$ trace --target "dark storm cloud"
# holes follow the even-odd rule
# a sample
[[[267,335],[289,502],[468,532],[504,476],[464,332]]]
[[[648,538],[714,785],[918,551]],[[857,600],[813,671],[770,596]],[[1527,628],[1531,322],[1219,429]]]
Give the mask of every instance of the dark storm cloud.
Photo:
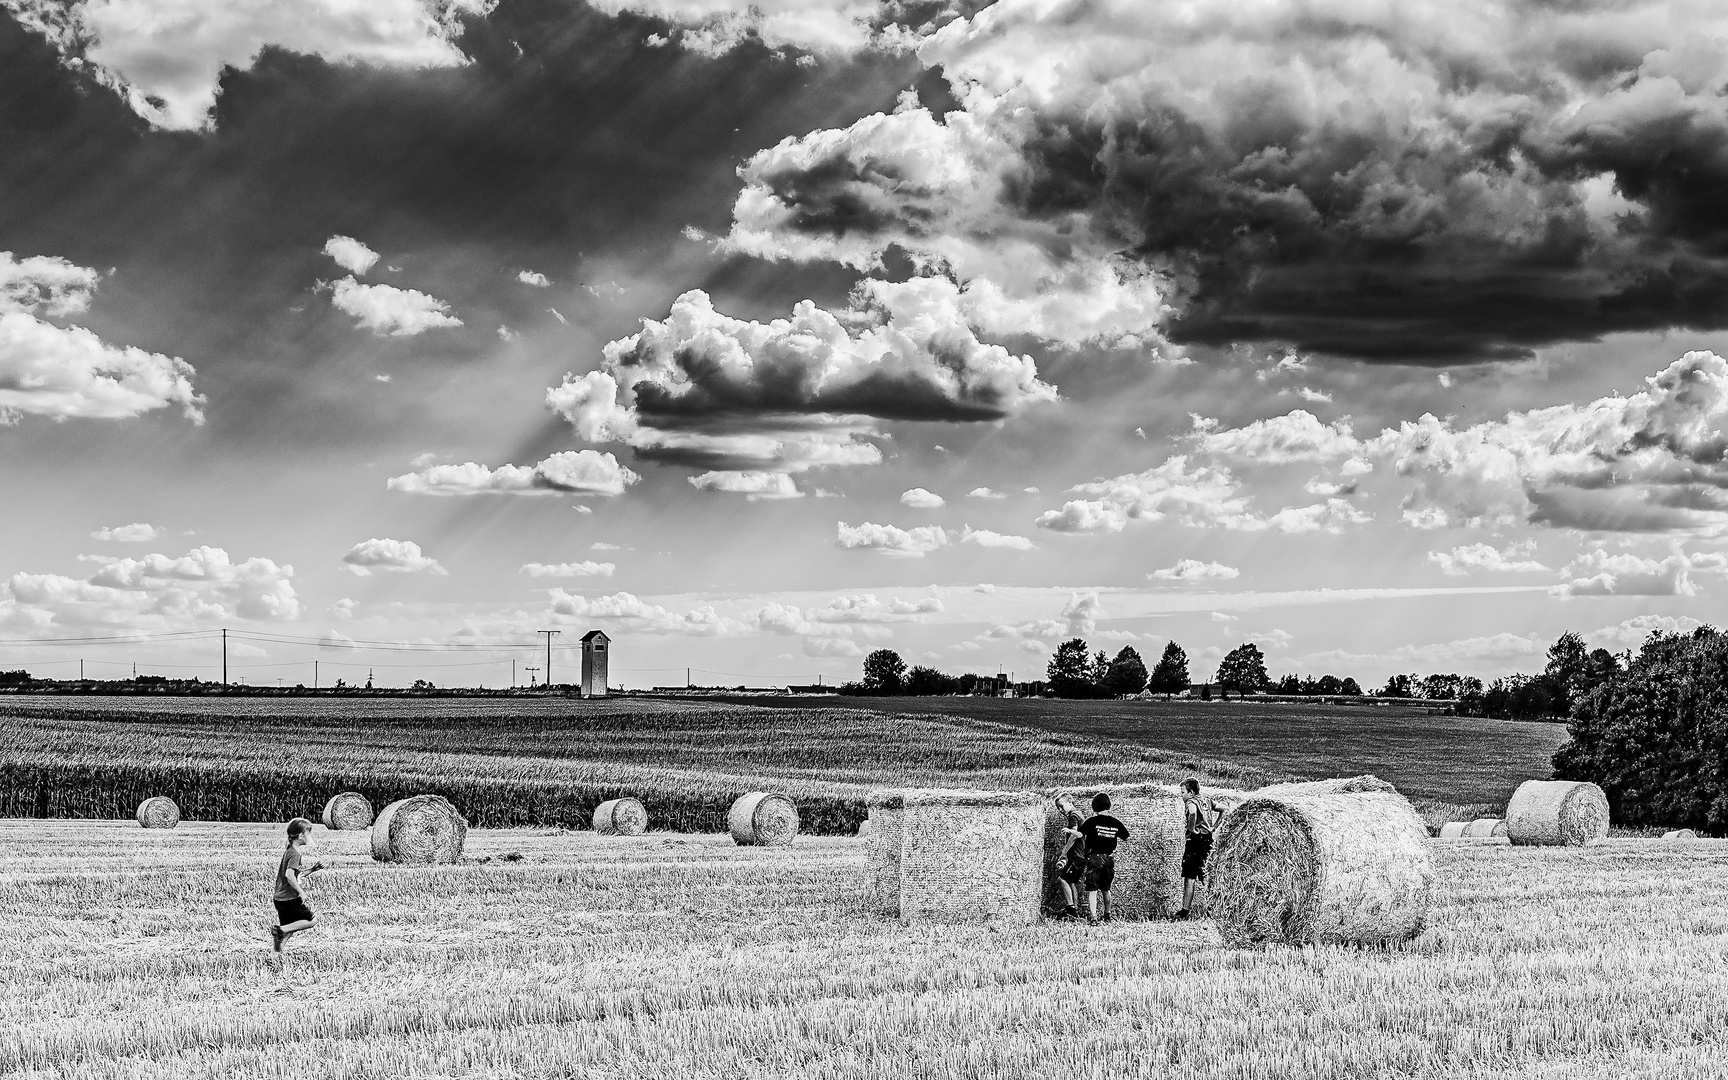
[[[976,254],[1031,242],[1053,263],[1111,251],[1149,268],[1169,309],[1161,324],[1174,343],[1284,342],[1309,351],[1375,360],[1448,362],[1526,357],[1538,346],[1629,330],[1728,327],[1728,50],[1705,8],[1678,3],[1413,2],[1389,7],[1324,1],[1259,5],[1251,17],[1220,1],[1181,7],[1105,2],[1042,11],[993,9],[938,35],[921,53],[959,87],[966,113],[938,129],[916,108],[765,151],[748,165],[733,238],[741,249],[780,258],[824,256],[863,265],[896,243],[946,265],[963,282],[1004,279]]]
[[[747,42],[716,58],[649,43],[666,24],[550,0],[505,0],[486,18],[469,19],[457,42],[470,61],[466,66],[404,70],[338,63],[266,47],[248,70],[225,69],[210,131],[202,133],[151,131],[111,89],[62,63],[52,44],[0,13],[0,248],[61,256],[82,265],[118,268],[90,322],[124,323],[128,340],[188,357],[213,401],[212,428],[229,437],[338,437],[404,417],[359,419],[331,366],[358,355],[424,362],[466,360],[496,345],[496,325],[546,316],[546,296],[515,281],[517,270],[534,267],[576,288],[583,268],[597,260],[653,261],[679,246],[682,226],[724,227],[738,158],[782,138],[880,109],[916,75],[914,62],[880,55],[810,64]],[[384,256],[371,276],[448,302],[465,324],[398,343],[362,336],[312,287],[341,273],[320,251],[334,233],[357,237]]]

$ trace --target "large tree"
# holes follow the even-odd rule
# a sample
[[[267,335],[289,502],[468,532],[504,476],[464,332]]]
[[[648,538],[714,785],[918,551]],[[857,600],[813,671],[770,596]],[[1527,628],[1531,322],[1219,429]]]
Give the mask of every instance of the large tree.
[[[1567,632],[1560,637],[1548,651],[1548,662],[1542,676],[1547,682],[1554,712],[1559,715],[1569,715],[1573,701],[1588,691],[1590,684],[1590,651],[1580,635],[1574,632]]]
[[[1147,670],[1141,657],[1132,646],[1124,646],[1108,664],[1103,681],[1104,688],[1110,693],[1117,696],[1137,694],[1146,687],[1148,679]]]
[[[898,694],[903,688],[906,665],[897,652],[889,649],[880,649],[872,652],[865,659],[863,666],[863,681],[865,686],[874,693],[887,694]]]
[[[1167,699],[1173,694],[1184,692],[1190,688],[1191,684],[1186,653],[1173,639],[1166,646],[1160,659],[1150,675],[1148,685],[1151,691],[1165,694]]]
[[[1266,687],[1270,681],[1266,670],[1265,657],[1254,643],[1244,643],[1227,653],[1218,670],[1217,681],[1221,688],[1233,689],[1241,693],[1260,690]]]
[[[1097,685],[1093,680],[1093,662],[1088,650],[1088,645],[1083,639],[1075,638],[1059,644],[1047,666],[1047,678],[1053,693],[1059,697],[1091,697],[1098,693]]]

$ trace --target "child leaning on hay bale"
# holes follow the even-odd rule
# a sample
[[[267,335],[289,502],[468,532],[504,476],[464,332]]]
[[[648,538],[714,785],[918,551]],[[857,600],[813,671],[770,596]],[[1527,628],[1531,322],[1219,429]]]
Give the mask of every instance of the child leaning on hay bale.
[[[1201,797],[1199,780],[1190,776],[1182,783],[1184,818],[1184,847],[1181,865],[1183,881],[1183,905],[1173,917],[1180,920],[1189,918],[1197,882],[1204,881],[1206,862],[1211,850],[1214,830],[1223,815],[1215,800]]]
[[[315,858],[308,864],[304,852],[313,822],[297,816],[287,824],[288,844],[278,864],[273,900],[278,922],[270,931],[273,952],[280,954],[287,939],[294,934],[313,929],[316,916],[307,903],[303,883],[306,876],[326,866],[324,862]]]
[[[1099,792],[1092,799],[1093,814],[1074,828],[1072,820],[1076,815],[1072,802],[1063,797],[1058,799],[1058,806],[1070,816],[1069,837],[1063,849],[1058,875],[1067,905],[1060,918],[1076,917],[1076,884],[1083,885],[1088,899],[1087,921],[1092,924],[1110,921],[1109,894],[1115,875],[1114,854],[1118,842],[1131,838],[1127,826],[1109,813],[1112,804],[1108,794]]]

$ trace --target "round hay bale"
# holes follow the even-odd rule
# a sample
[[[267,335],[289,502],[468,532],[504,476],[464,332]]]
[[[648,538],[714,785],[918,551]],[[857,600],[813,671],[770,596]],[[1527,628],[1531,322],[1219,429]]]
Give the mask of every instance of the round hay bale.
[[[342,831],[367,829],[374,822],[374,812],[369,800],[361,793],[349,791],[332,796],[327,802],[322,812],[322,822],[328,829]]]
[[[634,798],[624,797],[603,802],[596,807],[592,820],[593,828],[596,833],[610,836],[614,835],[635,836],[643,834],[647,830],[648,820],[647,811],[641,802]]]
[[[1494,818],[1480,818],[1467,823],[1464,827],[1462,836],[1470,838],[1489,838],[1497,836],[1505,836],[1506,832],[1503,820]]]
[[[417,865],[454,864],[461,855],[467,831],[467,822],[447,799],[436,795],[417,795],[391,803],[378,816],[371,829],[371,850],[375,860]]]
[[[1037,921],[1042,888],[1042,854],[1046,799],[1037,793],[927,789],[902,792],[899,913],[903,924],[979,924],[995,926],[1026,926]]]
[[[1506,820],[1510,843],[1521,846],[1575,846],[1596,844],[1607,836],[1610,816],[1608,802],[1601,788],[1589,782],[1530,780],[1519,785],[1508,804]]]
[[[165,796],[155,796],[142,801],[136,812],[135,818],[144,829],[171,829],[176,827],[181,819],[181,813],[175,801]]]
[[[1689,840],[1696,839],[1697,835],[1696,830],[1689,829],[1684,829],[1670,830],[1663,833],[1661,838],[1665,840]]]
[[[867,818],[859,824],[856,834],[859,839],[869,839],[874,831],[874,826],[871,820]]]
[[[1219,825],[1207,867],[1211,893],[1210,910],[1225,942],[1232,945],[1291,944],[1386,944],[1407,941],[1423,931],[1430,907],[1434,873],[1427,829],[1408,801],[1394,789],[1271,794],[1258,793],[1230,812]]]
[[[773,846],[790,846],[797,834],[801,824],[796,805],[787,796],[766,792],[751,792],[739,797],[731,806],[728,817],[729,830],[735,842],[740,845]]]
[[[870,910],[880,915],[898,917],[900,913],[901,869],[901,850],[903,834],[904,792],[897,790],[877,790],[865,797],[869,816],[859,832],[862,837],[868,827],[867,878],[867,903]]]
[[[1468,823],[1455,821],[1442,824],[1437,837],[1443,839],[1452,839],[1464,837]]]

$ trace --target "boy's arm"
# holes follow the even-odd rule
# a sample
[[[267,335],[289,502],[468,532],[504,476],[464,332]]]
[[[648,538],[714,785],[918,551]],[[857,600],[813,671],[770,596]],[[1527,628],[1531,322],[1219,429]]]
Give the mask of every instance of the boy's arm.
[[[297,868],[291,866],[284,869],[283,874],[285,880],[294,887],[296,892],[301,891],[300,872]]]

